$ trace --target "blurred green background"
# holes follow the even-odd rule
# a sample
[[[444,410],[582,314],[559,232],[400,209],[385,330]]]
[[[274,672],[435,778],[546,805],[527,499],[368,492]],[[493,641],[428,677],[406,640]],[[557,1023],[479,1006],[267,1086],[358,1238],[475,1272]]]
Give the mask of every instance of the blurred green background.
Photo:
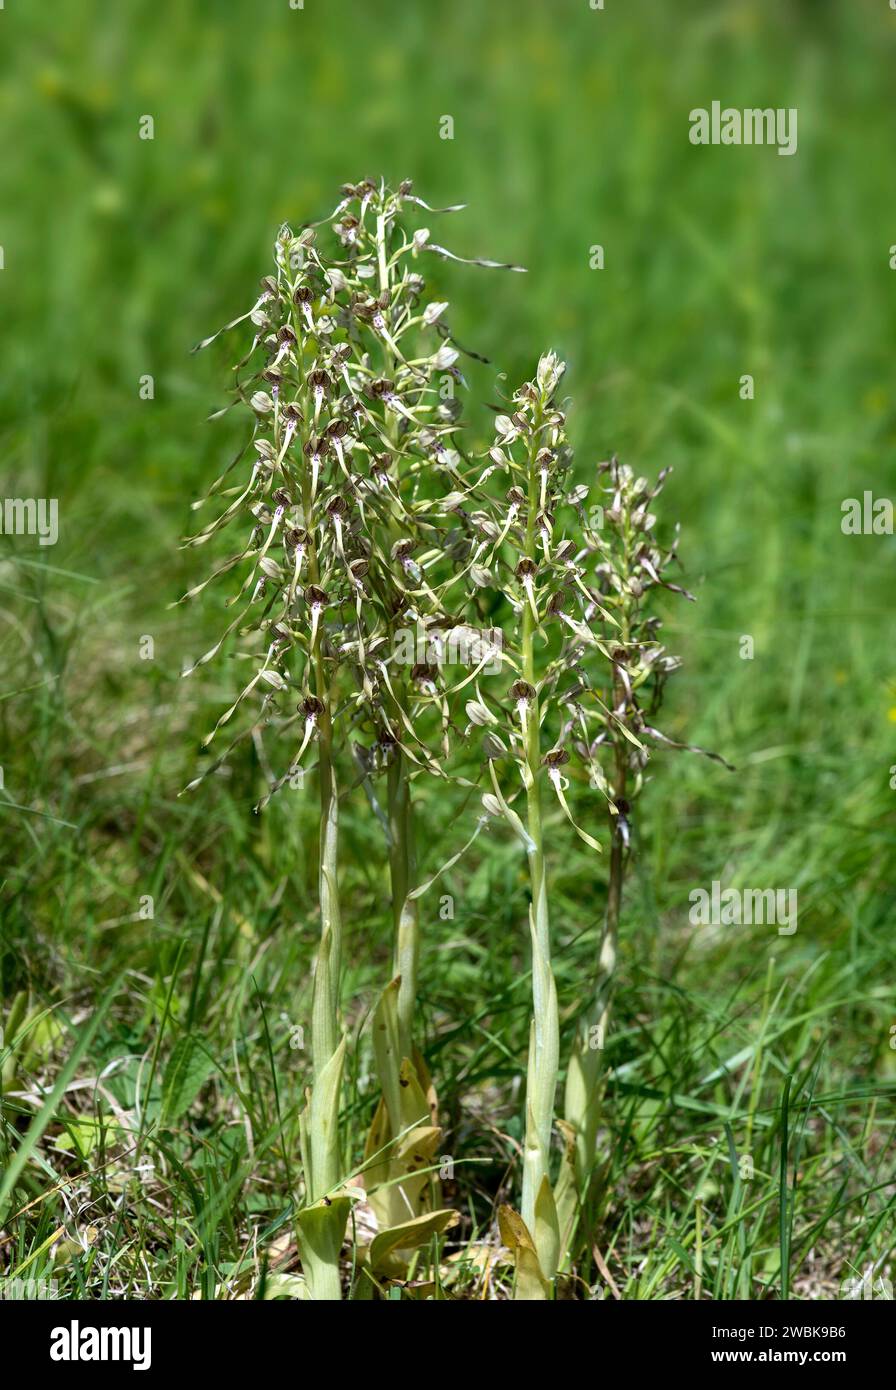
[[[288,806],[253,819],[261,774],[250,747],[223,782],[176,801],[196,767],[197,741],[237,687],[225,661],[187,684],[178,675],[221,628],[220,594],[189,611],[166,606],[205,574],[205,556],[178,550],[193,500],[228,460],[240,423],[204,421],[225,399],[234,340],[191,358],[191,345],[251,304],[278,228],[327,214],[345,179],[410,177],[431,204],[467,202],[463,215],[429,222],[452,250],[525,264],[525,278],[432,261],[427,268],[460,336],[491,360],[472,374],[479,400],[495,399],[499,371],[521,380],[548,346],[569,361],[570,431],[582,469],[614,450],[640,473],[674,464],[663,516],[681,519],[685,582],[700,602],[668,606],[667,645],[684,655],[663,727],[726,755],[737,775],[699,759],[659,756],[641,809],[640,852],[629,894],[619,1035],[609,1060],[648,1091],[613,1093],[628,1115],[628,1143],[679,1154],[682,1093],[690,1094],[709,1169],[728,1081],[705,1078],[742,1049],[769,1083],[757,1106],[773,1108],[780,1078],[823,1047],[823,1092],[849,1097],[816,1152],[823,1194],[841,1160],[874,1195],[829,1217],[849,1231],[864,1212],[876,1259],[881,1177],[868,1163],[891,1164],[892,1110],[884,1123],[876,1099],[891,1088],[896,671],[892,641],[894,538],[842,536],[841,500],[894,494],[894,191],[896,16],[884,0],[610,0],[597,12],[585,0],[309,1],[117,0],[8,0],[0,16],[0,308],[4,325],[0,407],[3,495],[59,498],[61,534],[56,548],[3,536],[0,563],[4,992],[26,991],[77,1021],[124,970],[126,983],[95,1043],[97,1065],[156,1047],[160,1028],[198,1026],[217,1061],[220,1113],[231,1063],[264,1070],[262,1008],[278,1019],[277,1062],[289,1069],[288,1022],[301,1017],[313,924],[313,866],[307,823]],[[517,854],[494,837],[452,876],[459,916],[423,964],[432,1056],[460,1144],[484,1142],[477,1106],[518,1137],[515,1080],[527,1030],[525,887]],[[349,813],[352,967],[346,997],[370,1002],[388,961],[388,911],[374,830],[360,805]],[[687,926],[687,894],[709,882],[799,888],[800,931],[784,941],[761,929],[702,936]],[[586,989],[604,886],[570,845],[557,861],[561,984],[567,1024]],[[688,112],[711,104],[799,109],[799,151],[690,145]],[[694,1186],[668,1160],[649,1199],[687,1242]],[[669,1263],[632,1297],[674,1290],[687,1265],[670,1246]],[[785,1011],[775,1055],[750,1050],[774,1002]],[[268,1214],[284,1202],[283,1145],[272,1147]],[[202,1247],[203,1293],[216,1296],[221,1252]],[[497,1196],[497,1177],[469,1178],[471,1210]],[[361,1048],[354,1081],[362,1120],[371,1089]],[[434,837],[459,808],[427,802]],[[221,1153],[184,1123],[184,1152]],[[183,1009],[166,999],[181,946]],[[154,898],[154,920],[131,920],[144,894]],[[844,1237],[823,1274],[852,1257]],[[740,400],[739,381],[754,376],[755,400]],[[154,637],[154,660],[139,659],[142,636]],[[154,139],[138,138],[142,116],[153,116]],[[741,636],[754,638],[754,660],[740,659]],[[604,247],[604,269],[589,268],[592,246]]]

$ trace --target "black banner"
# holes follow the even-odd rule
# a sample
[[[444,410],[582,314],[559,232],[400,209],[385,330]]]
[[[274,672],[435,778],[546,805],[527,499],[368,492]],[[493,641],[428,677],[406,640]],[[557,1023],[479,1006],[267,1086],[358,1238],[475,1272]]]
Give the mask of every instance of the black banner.
[[[222,1370],[232,1376],[296,1362],[298,1372],[310,1349],[318,1353],[328,1340],[338,1349],[356,1313],[342,1308],[337,1325],[330,1324],[327,1309],[304,1302],[112,1302],[0,1301],[0,1323],[6,1347],[12,1338],[28,1346],[30,1365],[44,1377],[65,1382],[73,1375],[132,1372],[147,1375]],[[563,1361],[578,1348],[568,1338],[581,1334],[583,1354],[593,1352],[596,1336],[632,1372],[725,1374],[729,1367],[787,1366],[797,1372],[826,1367],[853,1372],[886,1364],[892,1333],[892,1311],[886,1299],[819,1302],[604,1302],[591,1313],[558,1310],[558,1324],[546,1310],[545,1334],[562,1332]],[[509,1309],[510,1323],[499,1328],[502,1364],[513,1353],[515,1314]],[[421,1335],[432,1336],[432,1324],[420,1324]]]

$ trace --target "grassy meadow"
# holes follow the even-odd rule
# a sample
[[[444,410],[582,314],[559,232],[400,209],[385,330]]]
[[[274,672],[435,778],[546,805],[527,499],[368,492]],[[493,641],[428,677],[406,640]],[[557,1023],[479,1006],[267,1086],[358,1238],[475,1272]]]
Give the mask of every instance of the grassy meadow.
[[[737,771],[689,753],[658,751],[634,818],[601,1122],[602,1167],[587,1251],[557,1296],[581,1300],[838,1298],[853,1277],[896,1278],[894,906],[896,718],[892,535],[843,535],[841,501],[896,488],[893,62],[896,16],[882,0],[625,0],[595,12],[585,0],[307,1],[163,0],[9,0],[0,14],[0,247],[2,497],[58,498],[59,543],[0,535],[0,920],[0,1277],[71,1298],[220,1300],[298,1295],[295,1208],[302,1186],[298,1120],[310,1066],[304,1040],[319,922],[315,779],[252,813],[268,781],[267,736],[247,740],[221,772],[179,797],[201,765],[200,742],[242,683],[234,648],[183,681],[180,676],[224,628],[223,591],[171,608],[228,549],[182,550],[192,503],[227,464],[246,433],[239,411],[208,421],[225,403],[244,328],[191,357],[193,344],[251,306],[279,227],[326,216],[346,180],[408,178],[432,206],[469,205],[429,225],[457,254],[522,264],[524,276],[431,259],[426,269],[461,341],[489,360],[468,367],[471,428],[490,444],[494,405],[552,348],[568,363],[569,433],[581,479],[613,452],[647,478],[673,466],[659,506],[664,527],[681,520],[682,582],[699,601],[660,600],[666,645],[685,662],[669,686],[661,727],[674,738],[719,752]],[[440,1097],[444,1204],[458,1210],[428,1284],[384,1280],[382,1297],[511,1298],[514,1271],[498,1239],[497,1207],[518,1198],[531,987],[525,855],[496,821],[421,902],[420,1046]],[[390,971],[392,909],[381,826],[360,787],[342,797],[343,1014],[349,1037],[342,1107],[346,1175],[358,1171],[377,1092],[370,1016]],[[607,855],[592,855],[552,801],[545,810],[563,1059],[589,985],[607,900]],[[688,112],[718,99],[732,107],[798,108],[799,151],[691,145]],[[473,834],[482,790],[417,782],[420,871],[433,872]],[[798,890],[799,927],[691,924],[688,895],[712,884]],[[576,818],[601,838],[605,822],[583,787],[575,790]]]

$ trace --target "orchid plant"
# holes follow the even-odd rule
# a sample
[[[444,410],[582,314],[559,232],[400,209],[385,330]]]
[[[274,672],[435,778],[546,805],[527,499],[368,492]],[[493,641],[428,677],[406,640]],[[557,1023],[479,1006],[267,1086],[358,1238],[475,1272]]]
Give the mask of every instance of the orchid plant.
[[[597,1171],[602,1049],[611,1009],[624,875],[631,845],[631,810],[653,747],[684,747],[653,725],[666,678],[679,665],[658,640],[659,618],[648,610],[652,590],[685,591],[665,576],[677,552],[656,542],[652,507],[668,471],[652,487],[614,459],[595,469],[601,505],[574,478],[560,389],[565,365],[548,352],[497,419],[494,443],[480,458],[466,446],[460,401],[462,351],[450,328],[447,303],[430,298],[420,266],[426,254],[461,261],[412,222],[420,210],[436,213],[403,182],[396,190],[368,180],[344,187],[337,207],[323,222],[278,233],[273,266],[251,308],[226,329],[247,324],[252,340],[234,370],[233,404],[249,418],[244,445],[196,508],[217,502],[218,512],[187,544],[202,547],[237,522],[246,526],[242,542],[185,600],[226,575],[236,579],[231,622],[191,671],[238,642],[248,678],[204,741],[230,739],[203,776],[225,764],[241,740],[272,734],[279,762],[256,809],[315,769],[319,796],[319,936],[311,990],[311,1077],[300,1122],[304,1190],[296,1225],[304,1277],[312,1299],[341,1298],[340,1253],[353,1200],[369,1199],[378,1233],[361,1254],[359,1296],[368,1297],[458,1219],[441,1201],[435,1158],[441,1137],[435,1092],[416,1038],[421,898],[467,847],[422,879],[417,864],[414,788],[423,775],[446,780],[462,712],[482,733],[484,809],[468,845],[492,816],[505,820],[525,849],[529,875],[532,1002],[522,1153],[521,1210],[503,1209],[500,1229],[516,1256],[518,1297],[546,1298],[575,1258]],[[339,1118],[347,1041],[342,1022],[341,797],[362,786],[384,830],[394,932],[391,974],[371,1019],[380,1093],[360,1170],[366,1187],[356,1185]],[[549,850],[564,819],[593,853],[602,851],[592,808],[577,810],[586,787],[598,795],[609,844],[607,906],[592,988],[567,1066],[564,1117],[554,1117],[560,1066],[559,1010],[553,971]],[[463,647],[464,673],[448,675],[445,646]],[[552,1155],[555,1123],[564,1144],[559,1166]],[[477,259],[473,265],[519,270]]]
[[[503,677],[484,682],[466,708],[471,724],[483,729],[482,747],[489,789],[482,798],[488,812],[507,821],[526,851],[530,884],[529,935],[532,969],[532,1007],[524,1121],[521,1213],[505,1208],[501,1223],[504,1240],[516,1253],[519,1297],[548,1298],[558,1273],[570,1268],[596,1169],[602,1054],[614,985],[622,889],[631,841],[632,803],[643,787],[645,766],[655,746],[684,747],[653,725],[667,676],[680,664],[659,641],[660,619],[648,610],[652,590],[665,589],[693,598],[666,576],[677,557],[676,540],[666,548],[655,539],[653,504],[669,472],[666,468],[653,486],[614,459],[595,468],[602,504],[594,504],[589,486],[572,482],[565,412],[557,397],[565,367],[552,352],[541,358],[534,378],[515,391],[507,413],[497,416],[495,441],[480,465],[465,474],[471,527],[470,606],[479,610],[489,589],[503,602]],[[610,846],[607,903],[590,1004],[582,1017],[567,1070],[564,1117],[556,1122],[564,1145],[556,1179],[552,1151],[560,1052],[557,993],[553,972],[548,842],[557,832],[550,804],[594,854],[601,853],[600,828],[605,822]],[[583,826],[569,803],[573,788],[595,792],[603,809],[595,825],[593,804]]]
[[[236,572],[240,585],[228,604],[239,610],[217,642],[186,674],[213,659],[230,639],[243,641],[250,677],[204,741],[207,747],[231,722],[238,730],[203,776],[223,765],[241,741],[273,727],[278,750],[293,746],[256,807],[260,812],[281,789],[302,782],[307,761],[315,760],[320,798],[320,935],[313,981],[311,1041],[313,1076],[301,1125],[305,1196],[298,1219],[303,1266],[313,1298],[340,1297],[339,1253],[353,1194],[344,1184],[348,1161],[340,1139],[339,1111],[346,1042],[340,1022],[342,946],[338,776],[366,788],[377,810],[374,778],[385,775],[388,857],[394,924],[393,975],[374,1014],[373,1037],[382,1091],[363,1162],[370,1199],[392,1260],[446,1228],[455,1214],[440,1208],[431,1162],[440,1138],[434,1092],[414,1036],[420,937],[419,899],[438,874],[420,883],[416,866],[412,777],[422,771],[445,777],[440,756],[452,721],[436,667],[401,663],[399,638],[410,625],[426,631],[444,626],[443,592],[457,578],[451,571],[435,586],[428,573],[451,554],[456,525],[444,500],[461,458],[454,442],[460,411],[454,387],[463,383],[444,302],[428,299],[419,264],[425,254],[463,260],[432,240],[428,228],[408,228],[408,211],[435,212],[403,182],[396,191],[367,180],[346,187],[333,214],[296,234],[283,226],[274,249],[274,266],[252,308],[220,332],[249,323],[253,340],[235,369],[234,404],[248,411],[252,424],[244,447],[197,507],[219,497],[224,508],[186,544],[204,545],[233,522],[245,521],[249,538],[184,599],[193,598],[212,580]],[[488,260],[469,264],[512,269]]]

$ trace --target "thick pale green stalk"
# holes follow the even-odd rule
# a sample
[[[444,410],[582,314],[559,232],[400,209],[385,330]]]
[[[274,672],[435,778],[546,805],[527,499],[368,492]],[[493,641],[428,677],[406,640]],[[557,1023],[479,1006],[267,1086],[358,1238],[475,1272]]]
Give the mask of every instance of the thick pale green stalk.
[[[525,779],[528,831],[531,843],[528,855],[531,890],[530,931],[532,946],[533,1015],[528,1066],[523,1164],[522,1217],[535,1243],[543,1273],[549,1280],[555,1273],[556,1247],[547,1231],[542,1205],[553,1202],[548,1190],[550,1182],[550,1148],[559,1060],[559,1029],[556,990],[551,964],[551,945],[543,837],[540,782],[541,754],[539,699],[536,693],[528,708],[525,756]],[[525,555],[533,561],[537,558],[535,524],[538,505],[538,481],[536,467],[538,416],[529,452],[529,490]],[[537,692],[535,664],[536,623],[528,600],[523,607],[521,652],[523,679]]]
[[[599,953],[595,1000],[588,1030],[588,1052],[594,1060],[589,1072],[588,1103],[583,1124],[577,1138],[577,1163],[584,1184],[590,1179],[596,1159],[596,1136],[599,1113],[599,1078],[602,1067],[602,1054],[608,1030],[616,968],[621,901],[626,855],[625,844],[615,816],[610,815],[611,845],[607,908]],[[614,801],[624,801],[626,790],[626,762],[624,750],[617,744],[616,775],[612,792]]]
[[[408,894],[416,885],[416,863],[413,820],[413,807],[407,775],[406,761],[401,749],[396,748],[388,779],[388,804],[390,836],[390,867],[395,937],[392,973],[400,978],[398,1001],[399,1045],[402,1058],[413,1060],[413,1024],[416,1002],[420,947],[418,899],[409,899]]]
[[[331,705],[323,652],[323,623],[318,625],[310,657],[314,668],[315,692],[322,708],[318,716],[318,766],[320,805],[319,867],[320,937],[313,988],[311,1034],[313,1086],[303,1125],[303,1150],[307,1202],[315,1205],[300,1216],[303,1265],[315,1300],[340,1300],[339,1254],[349,1204],[343,1197],[334,1202],[329,1196],[342,1179],[342,1157],[338,1126],[344,1051],[339,1021],[342,944],[342,928],[338,889],[338,792],[333,762]],[[303,508],[309,539],[309,576],[312,584],[319,587],[320,575],[315,543],[310,482],[306,472],[302,481]]]
[[[600,943],[593,1000],[578,1028],[568,1066],[564,1099],[564,1111],[567,1139],[573,1142],[571,1161],[564,1164],[556,1191],[561,1238],[561,1265],[569,1269],[581,1238],[579,1221],[587,1200],[597,1164],[597,1134],[600,1116],[603,1055],[609,1024],[615,978],[622,893],[627,857],[625,841],[619,827],[619,817],[609,809],[608,816],[611,843],[606,914]],[[624,738],[617,732],[614,747],[614,771],[609,795],[616,806],[626,801],[628,760]],[[625,699],[625,687],[618,670],[614,668],[613,705],[617,710]],[[623,645],[629,641],[630,615],[628,604],[623,604],[620,616],[620,638]],[[628,536],[626,536],[625,564],[628,568]]]
[[[323,652],[323,624],[319,623],[310,657],[314,668],[315,692],[321,708],[318,718],[318,771],[320,807],[319,866],[319,897],[321,916],[321,934],[314,988],[312,1023],[312,1057],[315,1081],[337,1051],[340,1034],[338,1021],[342,946],[342,929],[338,890],[338,797],[332,753],[332,721],[329,690]],[[303,508],[309,540],[308,561],[311,584],[319,588],[320,576],[314,536],[314,521],[310,482],[306,472],[302,481]],[[325,1192],[339,1177],[338,1146],[327,1165],[327,1180],[320,1191]],[[319,1187],[324,1181],[324,1173],[317,1173],[314,1180]]]
[[[314,987],[312,1022],[312,1055],[315,1083],[336,1052],[340,1041],[340,1032],[338,1020],[342,945],[341,919],[338,892],[338,794],[332,761],[329,722],[329,710],[326,706],[319,720],[320,843],[319,892],[321,916],[321,933]],[[326,1173],[315,1173],[315,1181],[320,1190],[315,1196],[321,1195],[338,1182],[340,1162],[338,1143],[334,1142],[333,1149],[328,1159]]]
[[[400,747],[396,746],[388,774],[388,818],[390,838],[390,872],[394,928],[393,975],[400,978],[398,997],[399,1056],[413,1062],[413,1024],[416,1002],[420,947],[418,900],[408,900],[408,894],[417,886],[412,802],[407,772],[407,761]],[[379,287],[381,295],[388,296],[391,288],[387,223],[382,212],[377,218],[376,234]],[[397,416],[393,415],[387,425],[387,432],[396,457],[399,453]],[[385,376],[391,377],[396,365],[390,349],[383,344]],[[392,541],[399,539],[398,512],[394,508],[390,533]],[[395,685],[398,698],[403,697]]]
[[[607,907],[600,945],[593,1003],[579,1026],[567,1072],[564,1106],[565,1119],[574,1139],[574,1173],[565,1172],[558,1185],[557,1198],[566,1255],[572,1257],[571,1241],[575,1217],[585,1201],[597,1161],[597,1133],[599,1121],[603,1054],[609,1023],[615,975],[622,889],[625,870],[626,852],[617,817],[611,814],[609,818],[611,845]],[[626,787],[625,752],[617,747],[616,772],[612,793],[614,800],[624,799]]]
[[[302,1124],[303,1154],[306,1182],[306,1207],[299,1215],[300,1241],[303,1266],[314,1301],[337,1301],[342,1298],[339,1258],[349,1207],[348,1199],[330,1197],[342,1179],[342,1158],[338,1126],[345,1046],[338,1024],[341,936],[337,872],[338,836],[338,794],[332,764],[329,738],[321,727],[319,762],[321,811],[319,889],[321,913],[321,933],[313,988],[312,1011],[312,1046],[313,1086]]]

